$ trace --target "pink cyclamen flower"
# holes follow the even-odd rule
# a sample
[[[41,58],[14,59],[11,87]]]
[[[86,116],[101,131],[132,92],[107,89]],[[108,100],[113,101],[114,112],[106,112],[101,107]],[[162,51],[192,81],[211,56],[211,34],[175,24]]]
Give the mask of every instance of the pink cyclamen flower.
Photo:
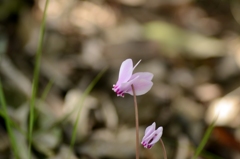
[[[141,144],[146,148],[150,149],[155,143],[159,141],[162,135],[163,131],[163,127],[160,127],[156,130],[155,131],[156,125],[155,121],[154,123],[146,128],[144,137],[143,138]]]
[[[148,72],[140,72],[133,74],[132,75],[133,71],[140,62],[141,60],[133,67],[133,63],[131,59],[126,59],[128,60],[123,61],[121,65],[119,73],[119,77],[117,83],[114,85],[112,90],[117,93],[117,96],[121,96],[124,97],[124,94],[127,93],[131,95],[133,95],[133,91],[132,90],[131,85],[133,85],[135,90],[136,95],[142,95],[148,92],[151,88],[153,84],[152,82],[153,74]]]

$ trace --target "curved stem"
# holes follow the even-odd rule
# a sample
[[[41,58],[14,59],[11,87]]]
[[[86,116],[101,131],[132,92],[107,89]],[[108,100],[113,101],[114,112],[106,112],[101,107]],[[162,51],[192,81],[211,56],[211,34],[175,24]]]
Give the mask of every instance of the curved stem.
[[[135,90],[133,85],[131,85],[133,92],[134,99],[135,113],[135,117],[136,131],[136,159],[139,159],[139,128],[138,113],[138,109],[136,95]]]
[[[164,159],[167,159],[167,155],[165,147],[163,142],[161,138],[160,141],[160,142],[162,146],[164,154]]]

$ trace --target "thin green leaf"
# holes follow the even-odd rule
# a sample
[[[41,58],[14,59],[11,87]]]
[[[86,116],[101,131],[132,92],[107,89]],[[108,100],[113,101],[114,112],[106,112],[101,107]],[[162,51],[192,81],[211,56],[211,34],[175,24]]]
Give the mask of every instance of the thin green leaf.
[[[72,149],[73,146],[75,142],[76,138],[77,128],[80,116],[84,101],[99,80],[105,72],[108,69],[106,68],[102,70],[95,78],[90,84],[84,92],[80,100],[79,101],[78,107],[74,107],[77,108],[78,108],[77,117],[75,121],[72,135],[71,139],[70,148]],[[64,120],[70,116],[74,111],[75,113],[75,109],[74,108],[72,112],[71,112],[66,116],[65,116]]]
[[[41,97],[41,101],[44,101],[46,98],[49,92],[52,87],[53,83],[52,79],[51,81],[49,81],[43,92]]]
[[[203,139],[202,139],[200,144],[197,148],[195,153],[193,159],[197,159],[198,155],[199,156],[207,142],[211,134],[213,129],[215,126],[215,124],[216,120],[214,120],[209,126],[204,135]]]
[[[6,104],[3,90],[1,80],[0,81],[0,101],[3,108],[3,112],[2,110],[1,113],[4,117],[6,124],[7,129],[10,139],[11,145],[13,149],[14,155],[16,159],[19,159],[19,155],[16,139],[13,132],[11,124],[11,119],[10,119],[8,114],[7,111],[7,104]]]
[[[35,63],[34,74],[33,78],[32,91],[32,95],[30,101],[30,112],[29,129],[28,135],[29,143],[29,158],[31,158],[31,150],[32,140],[32,136],[34,121],[34,110],[36,97],[38,86],[39,73],[40,67],[41,56],[42,52],[43,40],[45,28],[46,14],[48,4],[49,0],[46,0],[45,6],[44,9],[43,18],[41,24],[40,36],[38,46]]]
[[[11,120],[9,121],[11,126],[15,128],[23,135],[27,138],[27,132],[26,132],[21,128],[20,127],[20,126],[15,123],[15,122]],[[0,110],[0,116],[3,117],[6,121],[6,115],[3,110]]]

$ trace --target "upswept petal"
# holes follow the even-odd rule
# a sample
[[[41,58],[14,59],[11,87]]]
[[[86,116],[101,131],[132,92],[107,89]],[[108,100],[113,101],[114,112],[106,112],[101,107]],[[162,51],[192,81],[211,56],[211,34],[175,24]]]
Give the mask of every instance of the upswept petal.
[[[153,132],[149,135],[145,137],[145,139],[140,143],[146,148],[151,148],[153,144],[149,144],[152,142],[152,139],[153,141],[156,134],[155,135],[155,131]]]
[[[163,132],[163,128],[161,127],[159,127],[155,132],[154,134],[155,136],[153,139],[149,144],[152,145],[159,141],[159,140],[161,137]]]
[[[155,135],[155,131],[152,132],[152,133],[147,136],[146,135],[145,141],[147,141],[147,143],[151,142],[149,141],[153,139]]]
[[[135,79],[135,80],[133,84],[135,92],[137,96],[140,95],[142,95],[149,91],[153,85],[153,82],[151,81],[139,78]],[[125,92],[128,93],[131,95],[133,95],[133,93],[132,89],[129,90]]]
[[[118,85],[118,84],[126,82],[131,78],[133,70],[133,64],[132,59],[126,59],[126,60],[122,62],[119,73],[119,77],[116,85]]]
[[[139,78],[151,81],[153,77],[153,74],[149,72],[137,72],[139,73],[134,73],[129,80],[133,79],[137,76],[139,76]]]
[[[137,63],[136,65],[135,63],[135,67],[134,65],[133,70],[136,68],[141,61],[140,59]]]
[[[156,123],[154,121],[154,123],[146,128],[144,137],[143,137],[142,141],[144,141],[146,137],[147,137],[152,133],[154,132],[156,127]]]
[[[154,123],[146,128],[144,137],[143,138],[141,143],[145,148],[150,149],[155,143],[159,141],[163,133],[163,127],[159,127],[156,131],[155,128],[156,126],[155,121]]]

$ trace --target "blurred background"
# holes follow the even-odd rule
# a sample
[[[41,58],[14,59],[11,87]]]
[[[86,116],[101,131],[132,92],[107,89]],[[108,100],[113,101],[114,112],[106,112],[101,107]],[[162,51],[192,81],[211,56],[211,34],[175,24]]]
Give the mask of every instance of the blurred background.
[[[124,98],[117,97],[111,86],[117,82],[120,64],[127,58],[133,59],[134,64],[143,59],[134,72],[146,71],[154,74],[152,89],[147,94],[138,97],[140,130],[140,138],[142,138],[145,128],[154,122],[159,126],[164,126],[163,138],[169,159],[187,159],[192,157],[208,126],[216,119],[216,125],[199,159],[240,159],[240,153],[240,64],[240,0],[50,0],[47,11],[46,28],[41,61],[38,96],[33,133],[33,147],[32,154],[34,159],[135,159],[135,123],[133,97],[126,94]],[[0,0],[0,74],[8,109],[9,116],[14,123],[14,132],[20,152],[21,159],[27,159],[28,144],[26,134],[28,129],[29,109],[29,100],[31,96],[31,84],[35,62],[35,56],[38,44],[40,28],[45,0]],[[0,159],[9,159],[13,158],[4,118],[0,116]],[[149,151],[141,147],[140,152],[141,159],[163,159],[162,144],[158,143]],[[79,104],[87,87],[101,71],[108,68],[91,92],[85,99],[84,104]],[[78,125],[76,143],[72,151],[70,148],[70,142],[74,123],[77,115],[76,110],[82,107]]]

